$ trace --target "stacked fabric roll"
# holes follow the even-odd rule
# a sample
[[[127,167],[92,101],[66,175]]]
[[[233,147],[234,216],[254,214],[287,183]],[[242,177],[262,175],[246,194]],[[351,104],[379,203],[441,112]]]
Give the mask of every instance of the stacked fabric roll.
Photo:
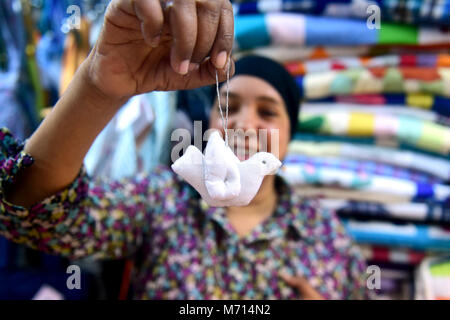
[[[335,211],[354,238],[360,244],[370,264],[375,264],[382,269],[382,288],[379,292],[383,298],[414,298],[414,271],[423,258],[430,255],[440,255],[450,252],[450,36],[448,29],[450,1],[351,1],[262,0],[235,2],[238,55],[253,53],[264,55],[283,63],[296,79],[303,96],[297,134],[289,149],[289,154],[282,169],[282,175],[306,196],[320,197],[323,206]],[[379,12],[379,24],[373,22],[373,14]]]

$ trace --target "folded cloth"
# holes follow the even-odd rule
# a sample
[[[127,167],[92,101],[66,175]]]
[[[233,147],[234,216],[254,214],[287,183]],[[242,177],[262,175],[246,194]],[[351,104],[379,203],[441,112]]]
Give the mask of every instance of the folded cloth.
[[[311,102],[334,102],[377,105],[402,105],[430,110],[445,117],[450,117],[450,99],[445,97],[432,95],[430,94],[418,93],[420,94],[386,94],[348,95],[334,96],[323,99],[307,99]]]
[[[290,61],[285,64],[290,73],[295,76],[321,72],[325,72],[335,70],[345,70],[355,68],[371,68],[404,67],[422,67],[429,68],[450,67],[450,55],[446,54],[430,54],[394,54],[375,56],[354,56],[336,57],[324,59],[318,59],[302,61],[298,59],[294,61]]]
[[[305,99],[320,99],[335,95],[373,94],[390,93],[425,94],[442,96],[448,98],[450,97],[450,68],[395,67],[388,68],[354,68],[346,70],[335,70],[324,72],[307,74],[303,76],[297,76],[296,81],[304,93]]]
[[[237,51],[235,54],[237,59],[241,57],[241,56],[251,54],[258,55],[270,58],[281,63],[284,63],[292,61],[306,60],[323,59],[333,57],[366,56],[373,53],[373,47],[367,45],[359,46],[297,46],[275,45],[270,46],[266,46],[253,48],[246,50]]]
[[[438,224],[436,223],[449,225],[450,221],[450,208],[448,204],[444,202],[430,201],[423,203],[406,203],[384,204],[375,202],[357,201],[350,201],[339,199],[327,199],[320,200],[321,205],[336,212],[342,218],[351,218],[357,220],[365,220],[369,219],[376,220],[404,221],[413,222],[424,222]]]
[[[295,139],[290,144],[288,150],[289,154],[295,154],[313,156],[329,156],[340,157],[350,159],[357,159],[377,162],[411,169],[427,173],[445,181],[450,181],[450,160],[448,160],[416,152],[383,147],[360,144],[339,142],[318,142],[304,141]]]
[[[356,173],[374,174],[382,176],[391,177],[408,180],[417,183],[423,183],[434,184],[443,183],[444,181],[428,174],[413,170],[368,160],[349,159],[338,157],[331,157],[309,156],[297,154],[288,154],[284,161],[285,164],[300,164],[303,166],[311,166],[320,170],[320,168],[330,168],[339,169]]]
[[[435,152],[425,150],[399,141],[392,137],[388,138],[380,137],[354,137],[338,135],[333,135],[317,134],[297,132],[294,136],[294,140],[300,140],[304,141],[321,143],[324,142],[333,142],[350,143],[359,145],[378,146],[386,148],[393,148],[404,151],[409,151],[421,153],[430,156],[446,160],[450,160],[450,156]]]
[[[313,166],[306,164],[284,164],[280,171],[280,175],[286,179],[291,184],[295,186],[302,185],[309,185],[338,186],[343,188],[354,189],[367,192],[384,193],[389,193],[403,197],[409,197],[419,200],[434,199],[439,201],[443,201],[450,197],[450,186],[439,184],[416,183],[408,180],[397,178],[365,173],[366,172],[355,172],[348,170]]]
[[[393,138],[403,143],[411,145],[417,148],[446,155],[450,155],[450,129],[446,127],[427,121],[423,121],[417,118],[405,116],[377,115],[366,113],[332,111],[322,114],[315,114],[311,115],[301,112],[298,130],[304,132],[319,133],[333,135],[340,135],[354,137],[364,137]]]
[[[409,202],[413,200],[411,197],[390,194],[386,192],[370,192],[353,189],[345,189],[338,186],[322,186],[300,185],[296,185],[295,190],[305,198],[315,198],[336,199],[352,201],[360,201],[373,202],[385,204],[398,203],[400,204]]]
[[[347,230],[358,243],[363,243],[381,245],[396,247],[411,248],[421,250],[450,250],[450,230],[435,226],[431,226],[415,224],[407,224],[401,225],[384,222],[363,222],[346,219],[341,219]]]
[[[380,29],[367,27],[366,21],[310,16],[301,14],[283,13],[270,13],[268,14],[261,14],[237,16],[235,20],[235,34],[237,47],[244,50],[267,45],[319,46],[324,45],[330,46],[377,45],[425,45],[450,44],[450,32],[436,29],[386,23],[382,23]]]
[[[417,265],[421,263],[424,258],[428,255],[426,252],[404,248],[392,248],[384,246],[368,245],[359,245],[361,251],[367,261],[390,263],[398,264]]]
[[[366,20],[369,16],[368,9],[376,2],[367,0],[350,0],[346,1],[338,0],[318,0],[314,1],[306,0],[252,0],[234,4],[235,13],[240,15],[249,14],[279,12],[297,12],[334,17],[357,18]],[[383,20],[397,22],[423,25],[424,24],[443,26],[450,26],[450,0],[434,1],[412,0],[377,0],[376,3],[380,11],[380,15]]]
[[[445,124],[450,123],[450,116],[449,118],[441,116],[434,112],[429,110],[416,108],[412,108],[402,105],[396,105],[358,104],[338,102],[336,103],[322,102],[315,103],[307,102],[301,104],[301,112],[309,115],[322,114],[332,111],[354,112],[359,113],[366,113],[374,115],[403,116],[407,116],[417,118],[426,121]]]

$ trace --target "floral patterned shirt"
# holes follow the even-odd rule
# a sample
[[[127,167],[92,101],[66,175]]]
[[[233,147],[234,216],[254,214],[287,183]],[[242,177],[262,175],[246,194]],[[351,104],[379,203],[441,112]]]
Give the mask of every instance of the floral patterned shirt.
[[[91,256],[98,258],[134,258],[133,287],[136,299],[299,299],[299,294],[279,277],[280,271],[304,276],[315,289],[327,299],[355,299],[367,297],[364,260],[333,212],[319,208],[317,201],[302,199],[280,178],[276,179],[279,201],[277,208],[271,217],[258,226],[247,237],[239,237],[229,222],[224,208],[209,207],[188,184],[182,181],[168,167],[160,166],[150,174],[123,181],[102,181],[91,179],[83,168],[73,183],[64,190],[27,209],[10,203],[4,197],[5,191],[20,171],[32,165],[34,160],[23,151],[24,143],[16,141],[8,130],[0,128],[0,235],[17,242],[42,251],[75,259]]]

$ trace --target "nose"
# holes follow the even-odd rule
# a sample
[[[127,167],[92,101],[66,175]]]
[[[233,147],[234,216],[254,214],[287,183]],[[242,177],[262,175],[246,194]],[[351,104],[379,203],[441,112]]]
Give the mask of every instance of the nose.
[[[239,108],[239,112],[234,115],[229,123],[229,127],[236,129],[241,129],[245,131],[250,129],[257,130],[258,128],[258,116],[256,112],[256,108],[248,104],[244,104]]]

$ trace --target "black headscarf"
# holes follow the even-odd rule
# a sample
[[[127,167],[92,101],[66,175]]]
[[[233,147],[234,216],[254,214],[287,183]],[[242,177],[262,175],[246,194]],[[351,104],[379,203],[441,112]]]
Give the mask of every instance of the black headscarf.
[[[284,66],[270,59],[260,56],[250,55],[239,59],[235,64],[235,76],[242,75],[246,75],[258,77],[267,82],[275,88],[283,98],[290,121],[291,135],[291,139],[297,128],[301,96],[299,87],[295,80],[285,68]]]

